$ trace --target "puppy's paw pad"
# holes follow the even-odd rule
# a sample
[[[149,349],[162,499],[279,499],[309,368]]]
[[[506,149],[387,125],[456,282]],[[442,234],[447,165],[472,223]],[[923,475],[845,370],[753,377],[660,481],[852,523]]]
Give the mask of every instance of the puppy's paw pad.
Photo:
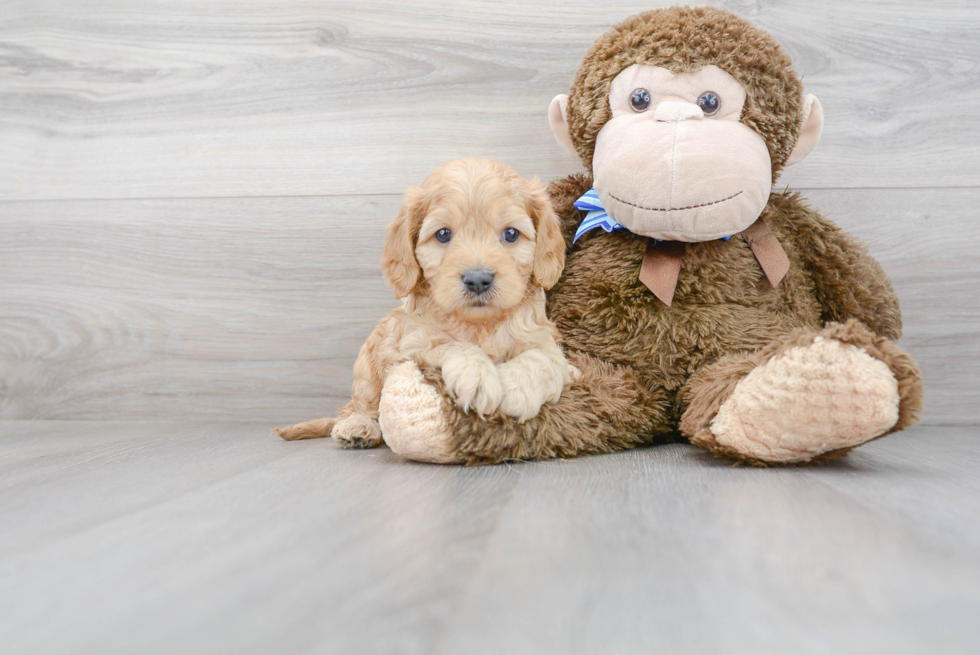
[[[731,395],[722,405],[709,426],[719,443],[736,451],[765,461],[778,462],[802,462],[828,451],[856,446],[884,433],[897,423],[899,404],[898,384],[887,365],[860,348],[818,336],[810,345],[791,348],[753,371],[737,384]]]
[[[343,448],[358,449],[364,449],[378,447],[382,442],[381,430],[377,424],[365,415],[355,414],[338,422],[334,427],[331,435]]]
[[[437,463],[457,463],[461,461],[456,454],[455,444],[442,397],[436,389],[426,381],[414,362],[405,362],[392,369],[384,384],[379,407],[379,422],[386,442],[393,452],[408,459]]]

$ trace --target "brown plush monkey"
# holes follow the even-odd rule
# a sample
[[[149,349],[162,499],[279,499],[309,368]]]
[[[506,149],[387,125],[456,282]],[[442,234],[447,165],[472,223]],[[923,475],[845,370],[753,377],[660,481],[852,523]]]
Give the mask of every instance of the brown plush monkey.
[[[461,412],[447,396],[438,370],[421,367],[425,380],[390,380],[382,397],[381,413],[426,417],[424,430],[407,427],[383,436],[396,453],[406,444],[432,443],[432,461],[480,463],[601,453],[681,438],[725,456],[757,465],[813,463],[840,456],[856,446],[914,423],[921,403],[921,380],[915,362],[894,343],[902,331],[898,301],[887,277],[864,247],[788,192],[770,193],[782,168],[803,159],[819,140],[823,116],[818,100],[806,95],[786,53],[770,35],[730,12],[711,8],[669,8],[632,16],[598,39],[584,59],[568,95],[555,98],[549,116],[558,141],[579,156],[593,176],[573,175],[550,185],[551,200],[563,222],[568,250],[565,273],[547,297],[550,316],[561,332],[569,359],[583,372],[556,403],[543,406],[539,416],[522,423],[497,413],[485,418]]]

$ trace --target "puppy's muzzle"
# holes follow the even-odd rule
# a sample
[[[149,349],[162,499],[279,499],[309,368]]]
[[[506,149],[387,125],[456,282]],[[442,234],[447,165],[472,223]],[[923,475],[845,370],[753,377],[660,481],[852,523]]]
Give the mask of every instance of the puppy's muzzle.
[[[487,292],[492,288],[494,281],[495,273],[488,269],[482,268],[480,269],[471,269],[464,271],[461,277],[463,285],[468,293],[479,296]]]

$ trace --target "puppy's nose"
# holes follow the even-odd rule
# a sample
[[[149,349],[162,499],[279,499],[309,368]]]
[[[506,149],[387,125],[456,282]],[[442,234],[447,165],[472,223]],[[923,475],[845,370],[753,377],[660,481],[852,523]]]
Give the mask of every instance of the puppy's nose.
[[[469,269],[462,274],[462,281],[467,290],[476,295],[480,295],[488,291],[491,287],[493,283],[495,275],[493,271],[485,269]]]

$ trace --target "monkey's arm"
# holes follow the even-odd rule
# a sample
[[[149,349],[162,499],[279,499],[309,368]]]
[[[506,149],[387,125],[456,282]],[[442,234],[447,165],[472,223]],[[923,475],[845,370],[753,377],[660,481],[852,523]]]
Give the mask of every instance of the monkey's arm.
[[[791,199],[795,205],[793,221],[798,253],[814,282],[817,299],[822,309],[822,321],[843,323],[852,318],[859,320],[877,334],[896,341],[902,334],[902,321],[898,298],[887,275],[861,242],[806,206],[796,198]]]
[[[581,372],[562,392],[557,402],[542,404],[539,414],[522,423],[498,410],[485,417],[463,412],[451,402],[441,405],[445,424],[451,426],[454,460],[471,464],[490,464],[512,459],[535,460],[619,451],[645,443],[668,442],[674,438],[667,397],[661,388],[647,389],[632,370],[603,362],[583,353],[568,352],[568,361]],[[438,370],[423,365],[422,370],[426,380],[443,396],[446,392],[446,385]]]
[[[575,233],[584,216],[583,212],[575,208],[573,203],[591,188],[594,182],[590,174],[580,173],[552,181],[548,186],[548,193],[554,210],[559,219],[566,246],[566,254],[571,247]]]

